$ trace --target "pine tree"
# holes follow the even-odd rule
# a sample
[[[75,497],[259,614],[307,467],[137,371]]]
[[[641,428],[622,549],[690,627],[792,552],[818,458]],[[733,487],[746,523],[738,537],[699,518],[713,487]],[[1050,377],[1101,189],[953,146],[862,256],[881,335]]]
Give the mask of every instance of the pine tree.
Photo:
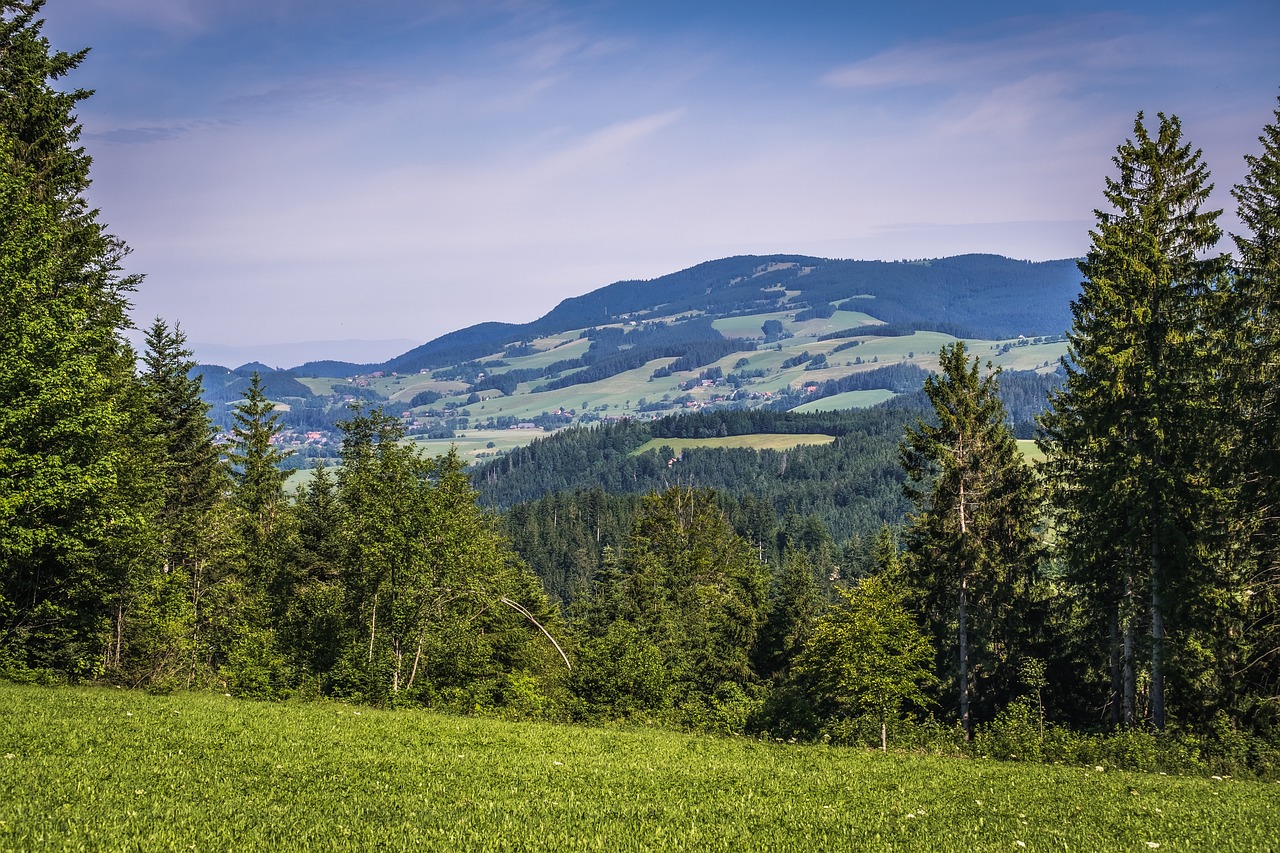
[[[156,318],[147,333],[142,383],[161,455],[163,506],[156,523],[161,533],[164,564],[167,568],[186,566],[191,560],[201,538],[204,515],[221,494],[226,477],[213,441],[214,429],[208,416],[209,407],[202,399],[202,377],[191,375],[195,365],[191,351],[185,347],[186,336],[177,325],[171,331],[162,319]]]
[[[1127,726],[1137,721],[1138,630],[1145,617],[1150,633],[1149,676],[1151,721],[1159,729],[1166,724],[1167,623],[1181,588],[1195,581],[1196,531],[1208,531],[1209,491],[1202,439],[1213,421],[1205,384],[1217,373],[1210,362],[1216,288],[1225,265],[1220,257],[1201,258],[1219,241],[1218,212],[1200,210],[1212,189],[1200,154],[1183,141],[1179,119],[1159,114],[1159,133],[1152,139],[1138,113],[1133,138],[1120,146],[1113,160],[1119,175],[1107,178],[1105,196],[1113,212],[1098,211],[1090,252],[1080,266],[1085,279],[1081,296],[1074,304],[1066,387],[1052,398],[1052,411],[1042,420],[1048,440],[1044,443],[1066,558],[1074,577],[1112,623],[1112,706],[1120,705]]]
[[[290,453],[281,451],[273,445],[279,430],[279,415],[266,396],[259,373],[254,370],[244,399],[234,410],[235,425],[232,430],[235,450],[232,460],[237,499],[264,531],[269,530],[273,516],[283,497],[283,485],[286,475],[278,466]]]
[[[153,508],[145,409],[133,374],[134,354],[119,333],[128,326],[127,297],[138,279],[120,273],[126,247],[103,228],[83,197],[89,185],[90,158],[78,144],[80,130],[72,110],[90,94],[83,90],[60,91],[52,84],[76,68],[86,53],[55,52],[42,35],[37,2],[6,2],[0,9],[0,263],[0,639],[0,666],[52,668],[74,676],[95,674],[121,656],[122,613],[133,574],[151,547],[148,521]]]
[[[904,534],[907,550],[905,571],[912,585],[922,592],[940,651],[952,648],[948,635],[954,625],[956,691],[962,728],[968,738],[973,731],[974,660],[983,658],[988,672],[1007,662],[999,658],[1000,638],[1017,597],[1023,594],[1036,569],[1038,545],[1034,530],[1039,498],[1034,476],[1020,454],[997,393],[997,370],[981,375],[977,358],[970,362],[963,341],[940,350],[941,375],[928,377],[924,386],[936,419],[932,424],[922,420],[906,434],[900,454],[909,479],[907,489],[917,507]]]
[[[664,653],[674,681],[693,701],[706,700],[723,685],[746,685],[756,677],[750,659],[766,614],[768,586],[767,568],[756,559],[754,547],[735,533],[711,491],[676,487],[646,498],[625,552],[628,586],[637,611],[637,624]]]
[[[1274,110],[1275,121],[1265,126],[1259,139],[1262,151],[1245,157],[1249,169],[1244,182],[1233,189],[1239,216],[1248,233],[1233,237],[1240,257],[1230,301],[1230,317],[1239,333],[1231,343],[1233,391],[1231,410],[1238,416],[1242,438],[1240,453],[1233,460],[1238,464],[1226,475],[1236,477],[1243,487],[1242,510],[1250,547],[1249,566],[1238,591],[1242,600],[1247,601],[1248,612],[1241,623],[1248,626],[1246,660],[1238,668],[1250,674],[1249,693],[1260,698],[1280,694],[1280,108]]]

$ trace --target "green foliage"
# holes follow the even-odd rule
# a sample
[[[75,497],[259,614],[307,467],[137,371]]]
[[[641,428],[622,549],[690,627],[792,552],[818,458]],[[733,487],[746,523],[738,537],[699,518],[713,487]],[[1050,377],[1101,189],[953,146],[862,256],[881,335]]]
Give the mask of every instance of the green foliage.
[[[342,576],[348,604],[347,672],[364,672],[353,688],[369,701],[395,703],[406,696],[457,703],[464,693],[474,702],[498,701],[469,692],[512,671],[547,672],[551,656],[535,626],[555,626],[554,613],[530,572],[511,553],[492,520],[477,508],[475,494],[456,454],[427,461],[398,440],[403,436],[399,422],[380,413],[355,412],[344,425],[343,464],[338,479],[342,526],[337,535],[345,545],[345,570]]]
[[[1218,585],[1213,579],[1229,558],[1230,537],[1217,537],[1219,513],[1230,499],[1230,484],[1209,475],[1230,452],[1232,419],[1220,410],[1213,382],[1220,374],[1216,303],[1225,258],[1206,255],[1219,240],[1218,211],[1201,211],[1212,189],[1200,153],[1182,140],[1179,119],[1160,115],[1157,136],[1150,136],[1139,113],[1132,138],[1120,146],[1114,159],[1118,175],[1107,179],[1105,196],[1114,212],[1099,212],[1090,252],[1080,267],[1086,278],[1081,296],[1074,305],[1066,384],[1043,421],[1048,440],[1043,443],[1064,555],[1073,579],[1093,603],[1093,618],[1111,621],[1111,703],[1127,726],[1137,722],[1139,704],[1149,704],[1151,720],[1159,729],[1166,725],[1166,676],[1186,661],[1187,648],[1169,644],[1169,633],[1188,639],[1206,614],[1194,615],[1186,608]],[[1138,698],[1137,679],[1145,659],[1150,689],[1147,703]],[[1146,655],[1140,654],[1138,634],[1149,633]],[[1190,696],[1175,690],[1174,706]],[[1223,647],[1224,663],[1236,654]]]
[[[882,575],[864,578],[853,588],[836,590],[842,601],[819,619],[795,666],[797,677],[807,685],[811,696],[828,709],[828,719],[868,717],[878,723],[883,735],[890,721],[898,719],[909,704],[924,708],[929,701],[922,687],[935,680],[931,670],[934,649],[904,607],[904,594]]]
[[[1005,649],[1018,647],[1019,616],[1028,617],[1024,609],[1036,580],[1039,545],[1034,532],[1040,500],[1036,481],[1017,447],[997,393],[997,370],[981,375],[976,357],[971,363],[962,342],[940,351],[941,376],[926,379],[925,390],[933,406],[933,423],[922,421],[907,433],[902,446],[902,462],[910,479],[907,488],[918,508],[904,534],[907,550],[905,570],[941,652],[939,674],[953,672],[961,725],[967,735],[972,732],[971,702],[974,690],[985,691],[1009,664]],[[955,661],[955,668],[940,664],[946,657]],[[974,684],[975,671],[985,674],[981,683]]]
[[[737,535],[710,491],[676,488],[646,498],[621,556],[605,560],[589,595],[575,608],[576,621],[586,636],[582,649],[586,669],[575,675],[571,685],[586,708],[617,715],[639,708],[673,707],[674,718],[687,725],[742,728],[746,717],[737,701],[738,693],[756,680],[750,656],[764,621],[768,574],[750,544]],[[619,644],[626,638],[637,644],[633,655],[623,654]],[[609,676],[619,678],[618,685],[608,685]]]
[[[52,84],[77,66],[84,55],[52,51],[36,18],[41,3],[7,3],[0,18],[0,202],[0,458],[0,661],[19,670],[47,668],[74,678],[98,676],[119,653],[119,616],[136,572],[153,546],[149,521],[155,506],[154,476],[142,398],[133,375],[134,354],[118,334],[127,324],[127,298],[137,279],[120,274],[127,247],[106,232],[84,199],[90,159],[77,144],[80,130],[72,111],[89,94],[83,90],[57,91]]]
[[[1260,153],[1245,156],[1248,172],[1244,181],[1233,190],[1239,217],[1248,232],[1234,237],[1239,256],[1238,271],[1230,280],[1225,313],[1235,332],[1224,345],[1231,390],[1224,414],[1233,417],[1240,435],[1239,450],[1228,457],[1223,479],[1241,484],[1240,501],[1232,529],[1233,542],[1247,544],[1239,579],[1223,592],[1244,604],[1232,629],[1251,626],[1246,642],[1238,644],[1235,671],[1249,673],[1247,684],[1226,682],[1239,693],[1239,711],[1263,725],[1266,716],[1276,714],[1276,685],[1280,684],[1280,598],[1280,517],[1274,509],[1280,505],[1280,252],[1280,109],[1274,110],[1274,121],[1263,128]],[[1206,631],[1208,641],[1223,636],[1221,623]],[[1269,696],[1271,700],[1253,705],[1249,697]],[[1212,642],[1204,643],[1211,654],[1218,651]]]
[[[158,317],[147,332],[142,387],[152,419],[151,428],[160,459],[162,506],[155,523],[160,536],[164,565],[171,567],[188,566],[201,534],[203,516],[220,496],[227,478],[213,442],[213,427],[208,416],[209,406],[201,400],[202,378],[193,374],[195,362],[186,345],[185,335],[176,325],[172,330]]]
[[[235,449],[231,461],[239,501],[251,515],[258,517],[264,525],[270,525],[270,516],[282,499],[285,474],[280,468],[280,464],[288,454],[277,449],[272,441],[279,430],[279,415],[265,394],[260,373],[254,370],[245,398],[235,409],[235,426],[232,431]]]
[[[740,502],[763,501],[772,515],[783,516],[791,507],[818,518],[836,541],[843,541],[853,534],[874,535],[883,525],[900,523],[907,506],[901,492],[902,475],[896,448],[906,424],[916,416],[916,409],[905,405],[864,410],[805,414],[762,411],[714,412],[644,423],[628,421],[591,428],[574,428],[540,439],[474,471],[473,478],[485,505],[509,511],[517,504],[560,492],[584,492],[598,488],[613,496],[642,495],[690,482],[722,491]],[[819,433],[837,436],[831,444],[806,446],[785,451],[699,448],[685,450],[674,466],[658,453],[631,454],[653,438],[699,438],[760,433],[798,434]],[[555,582],[551,589],[559,597],[571,595],[572,583]],[[529,554],[529,562],[543,572],[543,564]],[[568,566],[544,575],[554,578]],[[539,536],[547,536],[545,523]]]

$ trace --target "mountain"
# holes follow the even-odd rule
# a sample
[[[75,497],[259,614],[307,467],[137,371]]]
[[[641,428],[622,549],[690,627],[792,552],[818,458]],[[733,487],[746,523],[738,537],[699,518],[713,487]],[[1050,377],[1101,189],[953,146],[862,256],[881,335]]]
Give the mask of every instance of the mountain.
[[[714,319],[792,309],[820,308],[843,300],[858,299],[858,307],[886,323],[933,321],[934,326],[946,322],[958,336],[991,339],[1062,334],[1070,325],[1069,303],[1079,291],[1080,275],[1074,259],[1030,263],[982,253],[941,259],[891,262],[824,259],[798,255],[738,256],[708,262],[655,279],[615,282],[584,295],[565,299],[545,316],[526,324],[487,322],[452,332],[377,365],[334,361],[308,362],[291,371],[301,377],[377,371],[406,373],[442,367],[483,357],[531,339],[588,327],[653,319],[693,312]]]
[[[453,445],[471,462],[501,458],[547,432],[571,425],[727,410],[838,411],[869,406],[918,389],[927,371],[936,370],[939,349],[963,338],[975,354],[1004,368],[1012,386],[1019,370],[1051,376],[1067,349],[1063,334],[1070,324],[1070,303],[1080,289],[1074,260],[1033,263],[989,255],[897,262],[833,260],[796,255],[726,257],[648,281],[620,281],[562,302],[542,317],[525,324],[485,323],[454,331],[379,364],[316,360],[290,370],[271,370],[259,361],[236,369],[201,365],[214,422],[226,429],[252,369],[258,369],[279,412],[283,443],[295,451],[290,463],[304,468],[319,458],[333,458],[338,422],[349,417],[351,405],[375,407],[401,418],[407,432],[430,453],[446,452]],[[1027,431],[1036,406],[1026,404],[1014,419]],[[1029,400],[1043,398],[1039,378],[1023,394]]]

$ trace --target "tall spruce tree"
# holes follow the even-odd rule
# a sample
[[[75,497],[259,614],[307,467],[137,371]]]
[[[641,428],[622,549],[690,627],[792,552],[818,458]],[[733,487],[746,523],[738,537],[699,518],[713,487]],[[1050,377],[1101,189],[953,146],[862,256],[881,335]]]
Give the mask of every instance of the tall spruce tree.
[[[1234,405],[1230,409],[1239,416],[1242,440],[1234,472],[1243,488],[1242,506],[1249,535],[1249,566],[1239,591],[1249,611],[1242,623],[1250,627],[1242,670],[1249,673],[1248,693],[1259,698],[1280,696],[1280,107],[1274,111],[1275,121],[1265,126],[1260,137],[1261,153],[1245,156],[1248,172],[1244,181],[1232,190],[1240,219],[1248,233],[1234,236],[1239,258],[1232,294],[1230,319],[1236,323],[1237,337],[1232,341]]]
[[[1035,478],[1019,451],[997,392],[997,372],[989,366],[984,376],[975,357],[971,363],[962,341],[940,350],[941,375],[928,377],[924,388],[933,408],[934,422],[920,421],[904,438],[900,454],[908,477],[907,489],[916,506],[904,534],[906,577],[923,598],[928,620],[933,626],[939,654],[954,654],[954,675],[955,694],[966,739],[972,735],[975,660],[989,677],[1011,664],[1004,653],[1011,645],[1001,635],[1017,627],[1015,603],[1025,594],[1036,573],[1038,544],[1035,528],[1040,502]]]
[[[120,656],[123,614],[132,574],[149,549],[148,522],[152,507],[144,408],[133,373],[135,355],[119,334],[127,325],[127,296],[138,280],[120,272],[127,247],[106,232],[84,197],[89,184],[90,158],[78,144],[80,128],[72,111],[90,94],[83,89],[59,90],[54,84],[77,67],[85,54],[54,51],[41,33],[40,0],[0,5],[0,647],[0,665],[45,667],[76,676],[94,674]]]
[[[146,335],[145,368],[141,378],[161,459],[163,506],[157,521],[164,563],[169,569],[187,565],[196,552],[202,535],[203,517],[222,492],[227,477],[213,441],[214,429],[208,416],[209,407],[202,399],[202,376],[192,374],[195,363],[184,334],[176,324],[171,330],[161,318],[156,318]]]
[[[259,372],[254,371],[243,401],[235,407],[233,434],[235,451],[231,459],[238,500],[264,531],[269,530],[275,511],[283,497],[283,485],[286,475],[278,466],[290,454],[274,446],[275,437],[279,431],[279,415],[266,395]]]
[[[1148,669],[1150,720],[1158,729],[1166,726],[1167,624],[1183,589],[1196,582],[1197,535],[1212,528],[1208,521],[1212,483],[1206,475],[1205,437],[1214,433],[1206,383],[1217,373],[1210,364],[1216,293],[1225,266],[1222,257],[1203,257],[1219,240],[1218,211],[1201,210],[1212,188],[1200,152],[1183,141],[1180,120],[1160,114],[1157,135],[1151,137],[1139,112],[1132,139],[1122,143],[1113,159],[1118,176],[1106,178],[1105,196],[1112,210],[1097,211],[1091,249],[1079,266],[1085,277],[1081,296],[1074,302],[1065,387],[1052,397],[1052,409],[1041,421],[1048,439],[1044,443],[1066,559],[1073,576],[1111,623],[1112,707],[1122,707],[1124,724],[1133,725],[1139,714],[1139,629],[1149,628]]]

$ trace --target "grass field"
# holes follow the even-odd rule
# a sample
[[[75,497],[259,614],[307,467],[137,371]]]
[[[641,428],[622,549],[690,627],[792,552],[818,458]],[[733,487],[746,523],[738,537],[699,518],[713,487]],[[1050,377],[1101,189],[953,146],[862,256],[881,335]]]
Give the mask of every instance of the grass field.
[[[1044,461],[1045,455],[1039,448],[1035,440],[1029,439],[1018,439],[1017,444],[1019,449],[1025,458],[1030,462],[1034,463]]]
[[[869,407],[885,401],[896,396],[894,392],[886,389],[865,390],[845,392],[806,403],[791,410],[802,413],[832,411]]]
[[[469,429],[450,439],[433,439],[413,438],[412,442],[414,446],[429,456],[437,456],[447,454],[451,448],[456,448],[461,458],[468,463],[484,460],[494,455],[527,445],[534,439],[545,437],[549,434],[540,429],[532,430],[473,430]]]
[[[119,690],[0,685],[0,848],[19,850],[401,850],[661,850],[1254,851],[1275,849],[1280,821],[1280,785],[879,753],[819,746],[797,746],[645,730],[599,729],[444,716],[418,711],[385,712],[330,703],[258,704],[208,694],[161,697]]]
[[[637,448],[631,455],[637,455],[666,446],[678,452],[691,448],[745,448],[757,450],[785,450],[804,445],[822,445],[834,442],[834,436],[822,434],[771,434],[761,433],[748,435],[691,439],[693,438],[654,438]]]

